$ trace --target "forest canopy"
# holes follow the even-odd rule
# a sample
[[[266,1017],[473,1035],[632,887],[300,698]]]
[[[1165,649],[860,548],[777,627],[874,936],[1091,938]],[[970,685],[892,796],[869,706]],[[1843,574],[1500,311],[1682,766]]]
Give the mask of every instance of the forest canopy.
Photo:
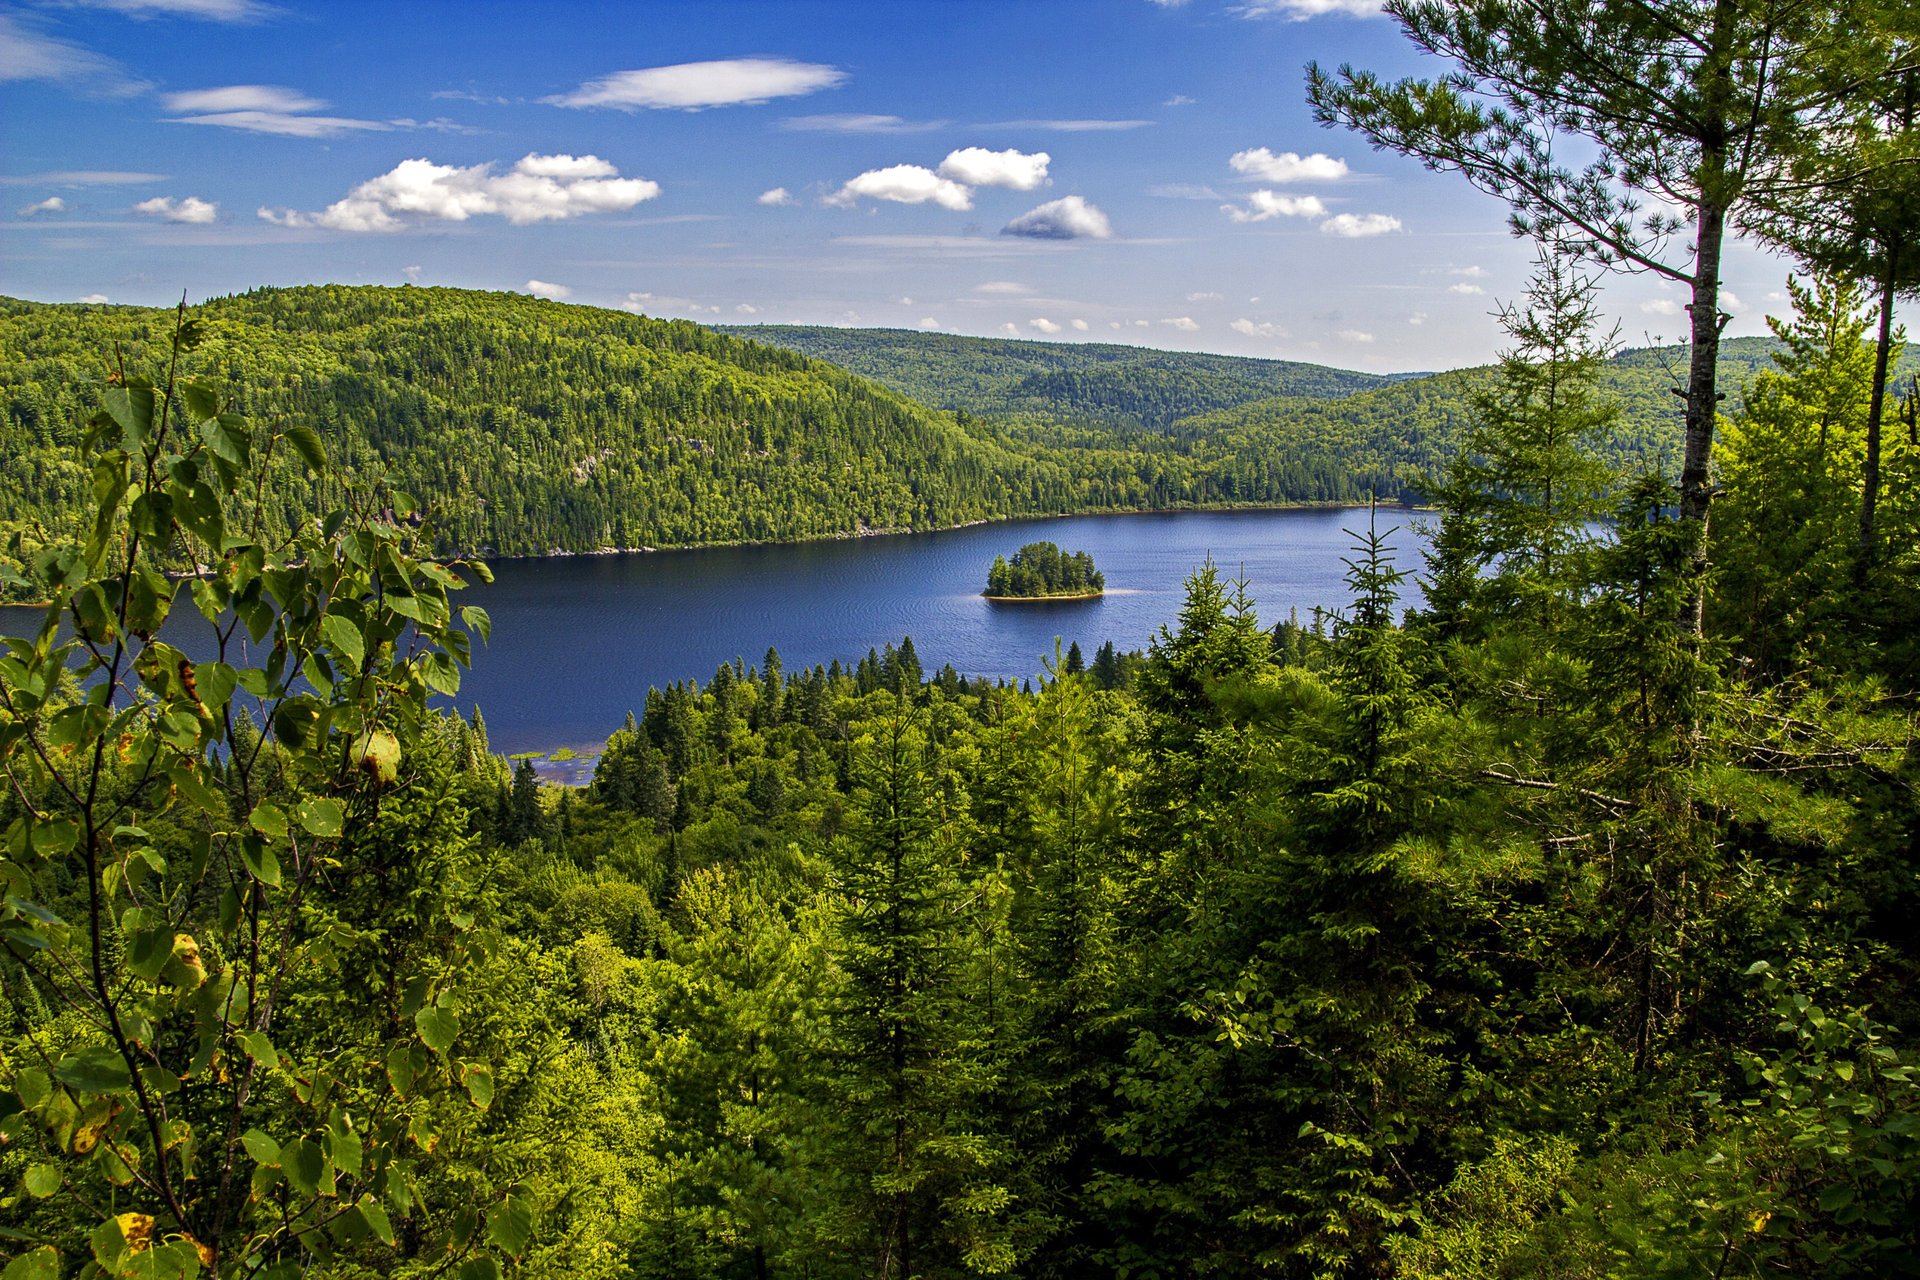
[[[1013,598],[1086,597],[1101,594],[1105,587],[1104,575],[1096,569],[1091,556],[1084,551],[1067,553],[1048,540],[1025,545],[1016,552],[1011,561],[997,554],[990,568],[984,594],[990,598]]]

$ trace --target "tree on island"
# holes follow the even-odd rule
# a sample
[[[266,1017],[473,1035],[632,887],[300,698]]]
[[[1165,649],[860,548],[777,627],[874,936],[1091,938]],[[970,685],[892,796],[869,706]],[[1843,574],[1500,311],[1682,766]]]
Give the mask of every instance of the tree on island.
[[[1022,547],[1010,561],[997,555],[989,573],[985,595],[994,598],[1034,598],[1099,595],[1104,591],[1104,579],[1087,552],[1065,553],[1053,542],[1036,542]]]

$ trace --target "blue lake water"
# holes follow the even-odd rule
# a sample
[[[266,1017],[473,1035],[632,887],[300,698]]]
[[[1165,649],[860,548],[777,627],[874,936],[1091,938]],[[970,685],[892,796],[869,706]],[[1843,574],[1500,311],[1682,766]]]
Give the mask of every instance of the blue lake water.
[[[1017,521],[938,532],[793,544],[494,562],[495,583],[463,592],[460,602],[484,605],[493,619],[492,643],[478,649],[457,701],[463,711],[482,707],[494,749],[507,752],[593,747],[642,705],[648,686],[711,676],[719,663],[740,657],[757,666],[771,645],[789,669],[858,657],[909,634],[928,673],[950,664],[963,674],[1019,680],[1038,675],[1055,642],[1079,643],[1088,661],[1104,640],[1124,650],[1144,648],[1160,626],[1176,621],[1187,577],[1210,556],[1226,578],[1245,578],[1262,625],[1346,605],[1345,561],[1368,512],[1336,509],[1107,515]],[[1039,539],[1090,553],[1108,583],[1105,597],[1082,602],[991,604],[980,596],[992,558]],[[1418,568],[1422,515],[1382,508],[1376,519],[1404,567]],[[37,625],[39,611],[0,608],[0,632],[23,635]]]

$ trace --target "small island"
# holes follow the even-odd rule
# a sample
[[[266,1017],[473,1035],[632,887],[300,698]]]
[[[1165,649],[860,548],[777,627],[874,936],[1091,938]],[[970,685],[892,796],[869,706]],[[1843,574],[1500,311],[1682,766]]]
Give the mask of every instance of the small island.
[[[1092,599],[1104,594],[1104,578],[1087,552],[1065,553],[1053,542],[1037,542],[1022,547],[1009,562],[1004,556],[996,556],[989,572],[985,596],[989,601],[1003,602]]]

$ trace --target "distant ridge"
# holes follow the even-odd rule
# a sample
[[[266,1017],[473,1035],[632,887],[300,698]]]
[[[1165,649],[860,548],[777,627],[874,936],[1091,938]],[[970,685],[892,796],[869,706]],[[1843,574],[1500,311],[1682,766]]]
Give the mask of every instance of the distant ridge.
[[[904,329],[852,329],[821,326],[723,326],[720,331],[826,360],[932,406],[977,415],[1042,414],[1116,427],[1165,428],[1180,418],[1275,396],[1337,398],[1422,375],[1377,375],[1300,362],[1205,353],[1180,352],[1117,344],[1055,342],[986,338]]]

